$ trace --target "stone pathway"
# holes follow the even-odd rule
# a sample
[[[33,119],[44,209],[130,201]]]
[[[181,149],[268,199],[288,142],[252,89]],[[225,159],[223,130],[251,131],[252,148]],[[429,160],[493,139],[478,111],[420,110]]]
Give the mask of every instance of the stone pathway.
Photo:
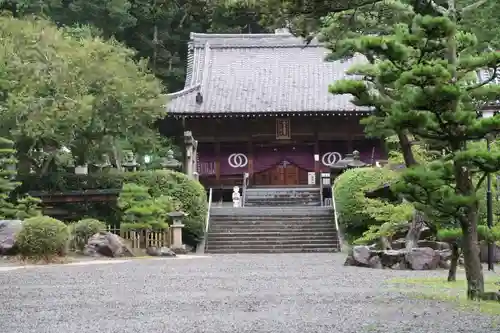
[[[342,266],[344,256],[340,254],[270,254],[266,255],[223,255],[207,257],[192,256],[192,260],[154,259],[106,262],[78,265],[73,264],[33,267],[0,272],[0,311],[2,318],[2,328],[5,332],[28,333],[36,332],[73,333],[89,332],[124,333],[140,332],[157,333],[183,332],[246,333],[266,332],[273,333],[364,333],[431,333],[442,332],[453,333],[466,332],[485,333],[498,332],[499,328],[493,317],[459,311],[450,305],[434,301],[410,299],[404,294],[387,287],[386,281],[396,277],[444,276],[445,272],[413,272],[366,269]]]

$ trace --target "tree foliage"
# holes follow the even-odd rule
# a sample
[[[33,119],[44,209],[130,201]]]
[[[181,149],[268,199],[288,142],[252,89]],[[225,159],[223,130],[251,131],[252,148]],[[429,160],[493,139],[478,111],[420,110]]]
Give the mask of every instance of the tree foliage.
[[[117,140],[125,140],[132,143],[145,145],[146,141],[156,142],[158,135],[153,125],[156,120],[165,115],[165,98],[161,95],[162,85],[148,70],[146,61],[133,61],[134,52],[113,40],[105,41],[99,37],[92,37],[82,29],[77,35],[74,29],[59,29],[48,21],[37,19],[20,19],[0,17],[0,35],[2,42],[0,86],[5,96],[0,102],[0,115],[3,119],[0,132],[15,141],[22,172],[22,165],[28,164],[41,173],[47,170],[57,153],[64,147],[68,148],[79,165],[86,163],[94,157],[111,150]]]
[[[488,84],[492,80],[480,81],[476,73],[485,70],[492,72],[491,78],[495,78],[497,68],[500,63],[500,52],[477,53],[477,40],[474,35],[458,30],[456,9],[441,8],[443,14],[438,16],[423,16],[415,13],[410,23],[402,22],[394,26],[392,32],[386,35],[364,34],[336,42],[341,47],[373,57],[375,61],[352,68],[350,72],[362,80],[340,80],[329,89],[334,93],[351,93],[357,105],[377,106],[384,111],[381,120],[386,128],[406,131],[433,149],[442,151],[441,158],[430,163],[409,168],[395,188],[427,215],[437,220],[458,221],[464,236],[464,251],[469,294],[476,288],[482,293],[483,281],[477,246],[478,203],[477,191],[481,182],[474,183],[474,178],[484,179],[485,175],[500,170],[500,154],[471,146],[476,140],[483,140],[500,129],[500,115],[489,118],[478,117],[478,110],[492,101],[498,100],[500,96],[500,86]]]
[[[370,225],[380,225],[386,222],[392,222],[401,218],[403,222],[408,220],[404,212],[399,211],[397,207],[391,203],[376,199],[370,199],[365,196],[365,192],[376,188],[396,179],[396,173],[388,169],[382,168],[360,168],[346,171],[336,179],[334,186],[334,192],[337,212],[339,216],[340,223],[347,239],[353,240],[361,236],[368,229]]]

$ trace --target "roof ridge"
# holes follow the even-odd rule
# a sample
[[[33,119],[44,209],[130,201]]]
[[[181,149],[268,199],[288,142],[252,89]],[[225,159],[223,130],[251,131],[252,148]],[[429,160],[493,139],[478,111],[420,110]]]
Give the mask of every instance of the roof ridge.
[[[197,84],[187,87],[183,89],[182,90],[167,94],[168,97],[175,98],[183,96],[188,94],[200,88],[201,88],[201,83],[197,83]]]
[[[209,85],[208,76],[211,65],[210,59],[211,55],[211,46],[208,41],[207,41],[205,45],[205,55],[204,53],[205,58],[204,59],[203,70],[201,74],[201,92],[204,93],[208,90],[208,83]]]
[[[214,34],[206,33],[199,33],[191,32],[189,46],[198,49],[205,48],[206,43],[210,43],[210,47],[213,49],[244,48],[302,48],[306,43],[305,39],[291,34],[276,33],[254,34],[222,34],[218,33]],[[319,42],[317,38],[316,38],[306,45],[309,47],[325,47],[324,43]]]
[[[226,34],[222,33],[202,33],[190,32],[190,39],[201,38],[243,38],[241,37],[253,39],[260,38],[272,38],[270,37],[279,38],[287,37],[290,38],[298,38],[291,34],[262,33],[237,33],[239,34],[231,33]]]

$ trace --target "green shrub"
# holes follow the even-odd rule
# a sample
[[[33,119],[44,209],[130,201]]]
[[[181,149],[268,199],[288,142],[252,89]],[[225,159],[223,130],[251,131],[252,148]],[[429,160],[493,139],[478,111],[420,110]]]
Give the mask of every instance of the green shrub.
[[[483,225],[477,225],[478,240],[481,241],[496,242],[500,241],[500,226],[495,226],[490,230],[487,226]],[[437,236],[438,240],[446,242],[456,242],[460,243],[462,238],[462,228],[445,228],[447,229],[442,229],[438,231]]]
[[[385,168],[359,168],[348,170],[336,179],[334,186],[334,192],[338,217],[340,225],[347,240],[351,241],[362,236],[364,232],[368,230],[370,226],[383,224],[385,220],[373,218],[373,213],[377,211],[381,201],[366,198],[365,192],[376,188],[397,179],[397,173]]]
[[[70,229],[74,240],[74,245],[78,250],[82,250],[86,244],[89,238],[95,234],[106,230],[106,224],[98,220],[94,219],[83,219],[73,224],[72,224]]]
[[[191,179],[182,173],[168,170],[158,170],[156,171],[148,171],[127,174],[127,181],[148,187],[149,191],[153,198],[158,198],[161,196],[171,197],[178,202],[178,208],[187,214],[183,221],[185,226],[183,231],[185,244],[196,245],[203,233],[203,227],[207,209],[207,196],[204,187],[197,181]]]
[[[171,212],[175,209],[172,198],[162,195],[154,199],[150,193],[148,187],[139,185],[132,183],[123,184],[122,190],[118,199],[118,206],[122,211],[122,222],[119,229],[126,230],[131,230],[148,229],[159,230],[168,228],[167,218],[167,214]]]
[[[94,190],[98,189],[105,190],[120,190],[126,182],[148,187],[150,193],[153,198],[164,196],[172,198],[178,203],[179,208],[187,214],[183,221],[185,226],[183,230],[183,239],[185,243],[194,246],[203,234],[203,227],[207,209],[207,195],[205,190],[199,182],[189,178],[184,174],[176,171],[164,170],[129,172],[119,172],[112,170],[105,173],[95,173],[87,175],[82,175],[55,173],[40,177],[33,175],[24,175],[19,179],[23,184],[17,189],[21,193],[32,191],[62,192],[71,191]],[[118,207],[108,204],[90,203],[81,208],[86,212],[85,216],[90,216],[104,220],[110,224],[118,223],[120,219]]]
[[[23,257],[40,258],[48,260],[57,255],[62,256],[66,254],[69,240],[69,234],[68,227],[62,222],[47,216],[40,216],[30,218],[24,221],[22,230],[18,234],[16,238],[16,243],[20,253]]]

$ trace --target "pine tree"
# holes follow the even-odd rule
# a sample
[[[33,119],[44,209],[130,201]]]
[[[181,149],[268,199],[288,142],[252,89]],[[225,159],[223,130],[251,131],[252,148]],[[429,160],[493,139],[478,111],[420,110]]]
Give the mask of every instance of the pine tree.
[[[350,93],[354,95],[356,104],[373,106],[379,104],[384,112],[379,120],[387,128],[396,131],[407,131],[426,145],[442,152],[442,157],[436,162],[410,168],[404,174],[396,189],[428,216],[438,221],[457,221],[463,232],[463,251],[468,285],[467,296],[472,299],[484,291],[484,282],[477,241],[478,211],[478,200],[476,192],[487,174],[500,171],[500,154],[478,149],[470,149],[472,141],[482,140],[500,130],[500,116],[485,118],[479,117],[481,108],[500,98],[500,86],[489,84],[497,75],[496,67],[500,65],[500,52],[475,54],[476,36],[459,31],[456,22],[457,13],[453,0],[449,0],[447,8],[441,7],[439,16],[427,16],[415,15],[409,24],[404,22],[395,26],[392,34],[381,36],[365,35],[343,40],[343,46],[374,57],[374,62],[357,66],[351,70],[352,74],[360,75],[363,80],[342,80],[330,88],[333,93]],[[489,80],[479,82],[477,73],[485,70],[492,73]]]
[[[16,174],[15,165],[16,161],[14,157],[15,151],[13,142],[5,138],[0,138],[0,218],[5,219],[16,215],[16,206],[9,201],[9,195],[19,184],[14,181]]]

